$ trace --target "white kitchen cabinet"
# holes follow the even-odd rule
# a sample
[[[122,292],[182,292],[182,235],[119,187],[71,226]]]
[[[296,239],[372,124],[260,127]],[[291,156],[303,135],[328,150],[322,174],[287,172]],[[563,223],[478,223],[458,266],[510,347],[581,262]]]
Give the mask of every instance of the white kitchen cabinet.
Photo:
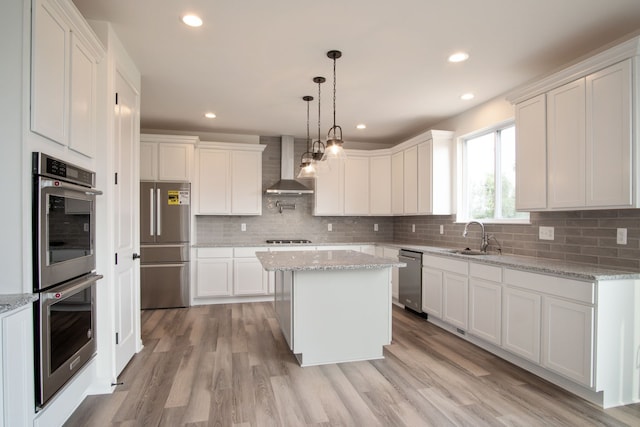
[[[96,103],[97,87],[97,65],[104,56],[104,48],[88,25],[73,6],[66,2],[55,0],[36,0],[33,6],[31,48],[31,125],[32,131],[91,158],[95,152]]]
[[[344,215],[368,215],[370,212],[370,186],[369,175],[370,169],[368,156],[358,156],[354,155],[350,152],[344,164]]]
[[[516,129],[516,209],[524,211],[543,209],[547,208],[547,139],[546,94],[541,94],[533,98],[515,105]]]
[[[492,282],[472,277],[469,280],[469,333],[477,336],[495,345],[501,345],[501,333],[502,327],[501,323],[502,307],[502,287],[501,283]]]
[[[403,213],[409,215],[414,215],[418,213],[418,147],[415,145],[404,150],[403,151]]]
[[[397,152],[391,155],[391,186],[392,214],[396,215],[404,213],[404,152]]]
[[[417,186],[417,214],[447,215],[453,213],[452,204],[452,163],[454,156],[452,141],[453,133],[449,131],[431,130],[419,138],[427,138],[418,144],[417,149],[418,163]]]
[[[594,382],[593,370],[594,340],[594,306],[581,304],[545,295],[543,303],[542,358],[542,365],[547,368],[588,387],[592,387]]]
[[[548,108],[548,152],[549,204],[550,208],[573,208],[585,205],[585,79],[580,79],[550,91],[547,96]]]
[[[586,199],[585,204],[589,207],[629,207],[633,205],[632,188],[632,144],[633,140],[632,127],[632,61],[629,59],[586,77]]]
[[[233,287],[233,248],[198,248],[197,252],[196,267],[196,277],[195,298],[199,298],[228,296],[232,295]]]
[[[392,280],[392,296],[393,300],[398,301],[399,295],[399,267],[392,267],[391,282]],[[389,258],[394,260],[398,260],[399,249],[390,247],[383,247],[383,258]]]
[[[199,142],[198,137],[187,136],[143,134],[141,135],[140,152],[140,180],[147,181],[165,181],[192,182],[193,156],[194,146]]]
[[[541,306],[541,298],[540,294],[508,286],[503,287],[502,338],[502,342],[503,348],[535,363],[540,363]]]
[[[265,248],[253,247],[245,247],[241,248],[234,248],[233,271],[233,295],[237,296],[250,295],[264,295],[268,293],[268,273],[263,269],[262,265],[255,255],[255,252],[265,250]]]
[[[314,208],[314,215],[320,216],[323,215],[333,215],[338,216],[344,214],[344,184],[345,162],[340,160],[327,160],[327,167],[318,172],[315,182],[315,188],[314,197],[315,201]]]
[[[464,330],[468,330],[468,278],[464,275],[447,272],[443,272],[443,314],[442,319],[448,323]]]
[[[259,215],[262,211],[262,151],[232,151],[231,156],[231,213],[235,215]]]
[[[430,316],[442,319],[442,314],[443,274],[441,270],[423,266],[422,271],[422,310]]]
[[[196,150],[196,177],[193,191],[196,199],[195,212],[200,215],[260,215],[262,211],[262,152],[266,146],[254,144],[208,143],[202,142]]]
[[[371,215],[391,215],[391,196],[392,192],[391,185],[391,154],[384,154],[371,156],[369,165],[370,171],[369,175],[370,211]]]
[[[35,403],[34,399],[33,322],[33,309],[31,303],[22,307],[0,315],[0,382],[2,386],[0,390],[0,407],[1,425],[8,426],[25,426],[32,425]]]

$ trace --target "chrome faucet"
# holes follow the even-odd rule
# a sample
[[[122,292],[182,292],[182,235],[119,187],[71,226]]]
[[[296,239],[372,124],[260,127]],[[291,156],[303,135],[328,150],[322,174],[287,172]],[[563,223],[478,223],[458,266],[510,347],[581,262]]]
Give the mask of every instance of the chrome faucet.
[[[488,238],[485,232],[485,228],[483,223],[473,220],[475,221],[471,221],[466,224],[463,233],[463,237],[467,237],[468,231],[468,227],[472,224],[477,224],[481,227],[482,231],[480,250],[486,253],[489,243]]]

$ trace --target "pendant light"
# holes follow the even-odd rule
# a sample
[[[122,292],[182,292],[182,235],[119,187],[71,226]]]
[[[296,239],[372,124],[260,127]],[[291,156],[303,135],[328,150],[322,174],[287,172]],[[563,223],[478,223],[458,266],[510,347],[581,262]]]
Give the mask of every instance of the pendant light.
[[[327,80],[323,77],[319,76],[313,78],[313,82],[318,85],[318,123],[317,121],[318,135],[317,139],[312,144],[312,149],[311,151],[313,160],[317,163],[324,159],[325,148],[325,144],[321,140],[321,84]]]
[[[311,151],[310,135],[309,130],[309,104],[314,98],[308,95],[301,98],[307,103],[307,123],[306,121],[307,128],[306,151],[302,154],[301,158],[300,171],[296,178],[314,178],[316,175],[316,171],[314,163],[313,155]]]
[[[327,57],[333,60],[333,75],[334,79],[333,90],[333,125],[330,129],[327,136],[325,155],[323,156],[323,160],[335,159],[346,160],[346,155],[343,149],[342,128],[336,124],[336,60],[342,56],[341,52],[337,50],[332,50],[327,53]]]

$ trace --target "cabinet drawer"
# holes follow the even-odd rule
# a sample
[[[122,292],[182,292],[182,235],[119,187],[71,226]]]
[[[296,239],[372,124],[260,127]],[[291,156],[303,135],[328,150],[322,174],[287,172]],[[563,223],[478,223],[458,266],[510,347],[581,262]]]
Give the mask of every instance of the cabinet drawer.
[[[469,272],[470,276],[491,281],[498,282],[502,282],[502,268],[485,264],[481,264],[470,262],[469,265]]]
[[[468,262],[452,259],[441,257],[427,256],[423,256],[423,266],[439,269],[456,273],[463,275],[468,275]]]
[[[255,258],[255,252],[267,252],[269,248],[263,247],[237,247],[233,249],[233,253],[234,257],[239,258]]]
[[[225,247],[223,248],[220,247],[216,248],[197,248],[197,258],[231,258],[233,255],[233,248],[229,247]]]
[[[595,283],[539,274],[509,269],[505,269],[504,276],[504,282],[508,284],[531,290],[578,301],[588,304],[595,304]]]

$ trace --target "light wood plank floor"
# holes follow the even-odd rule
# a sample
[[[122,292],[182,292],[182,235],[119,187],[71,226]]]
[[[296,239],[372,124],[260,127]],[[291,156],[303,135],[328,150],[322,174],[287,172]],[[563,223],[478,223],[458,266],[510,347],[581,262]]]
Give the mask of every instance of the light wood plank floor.
[[[142,319],[144,350],[133,358],[120,377],[124,383],[111,395],[88,396],[67,422],[66,426],[405,426],[549,426],[624,426],[640,426],[640,404],[606,410],[602,410],[396,307],[393,312],[393,343],[385,348],[385,360],[300,368],[280,332],[271,302],[205,306],[182,309],[143,311]]]

